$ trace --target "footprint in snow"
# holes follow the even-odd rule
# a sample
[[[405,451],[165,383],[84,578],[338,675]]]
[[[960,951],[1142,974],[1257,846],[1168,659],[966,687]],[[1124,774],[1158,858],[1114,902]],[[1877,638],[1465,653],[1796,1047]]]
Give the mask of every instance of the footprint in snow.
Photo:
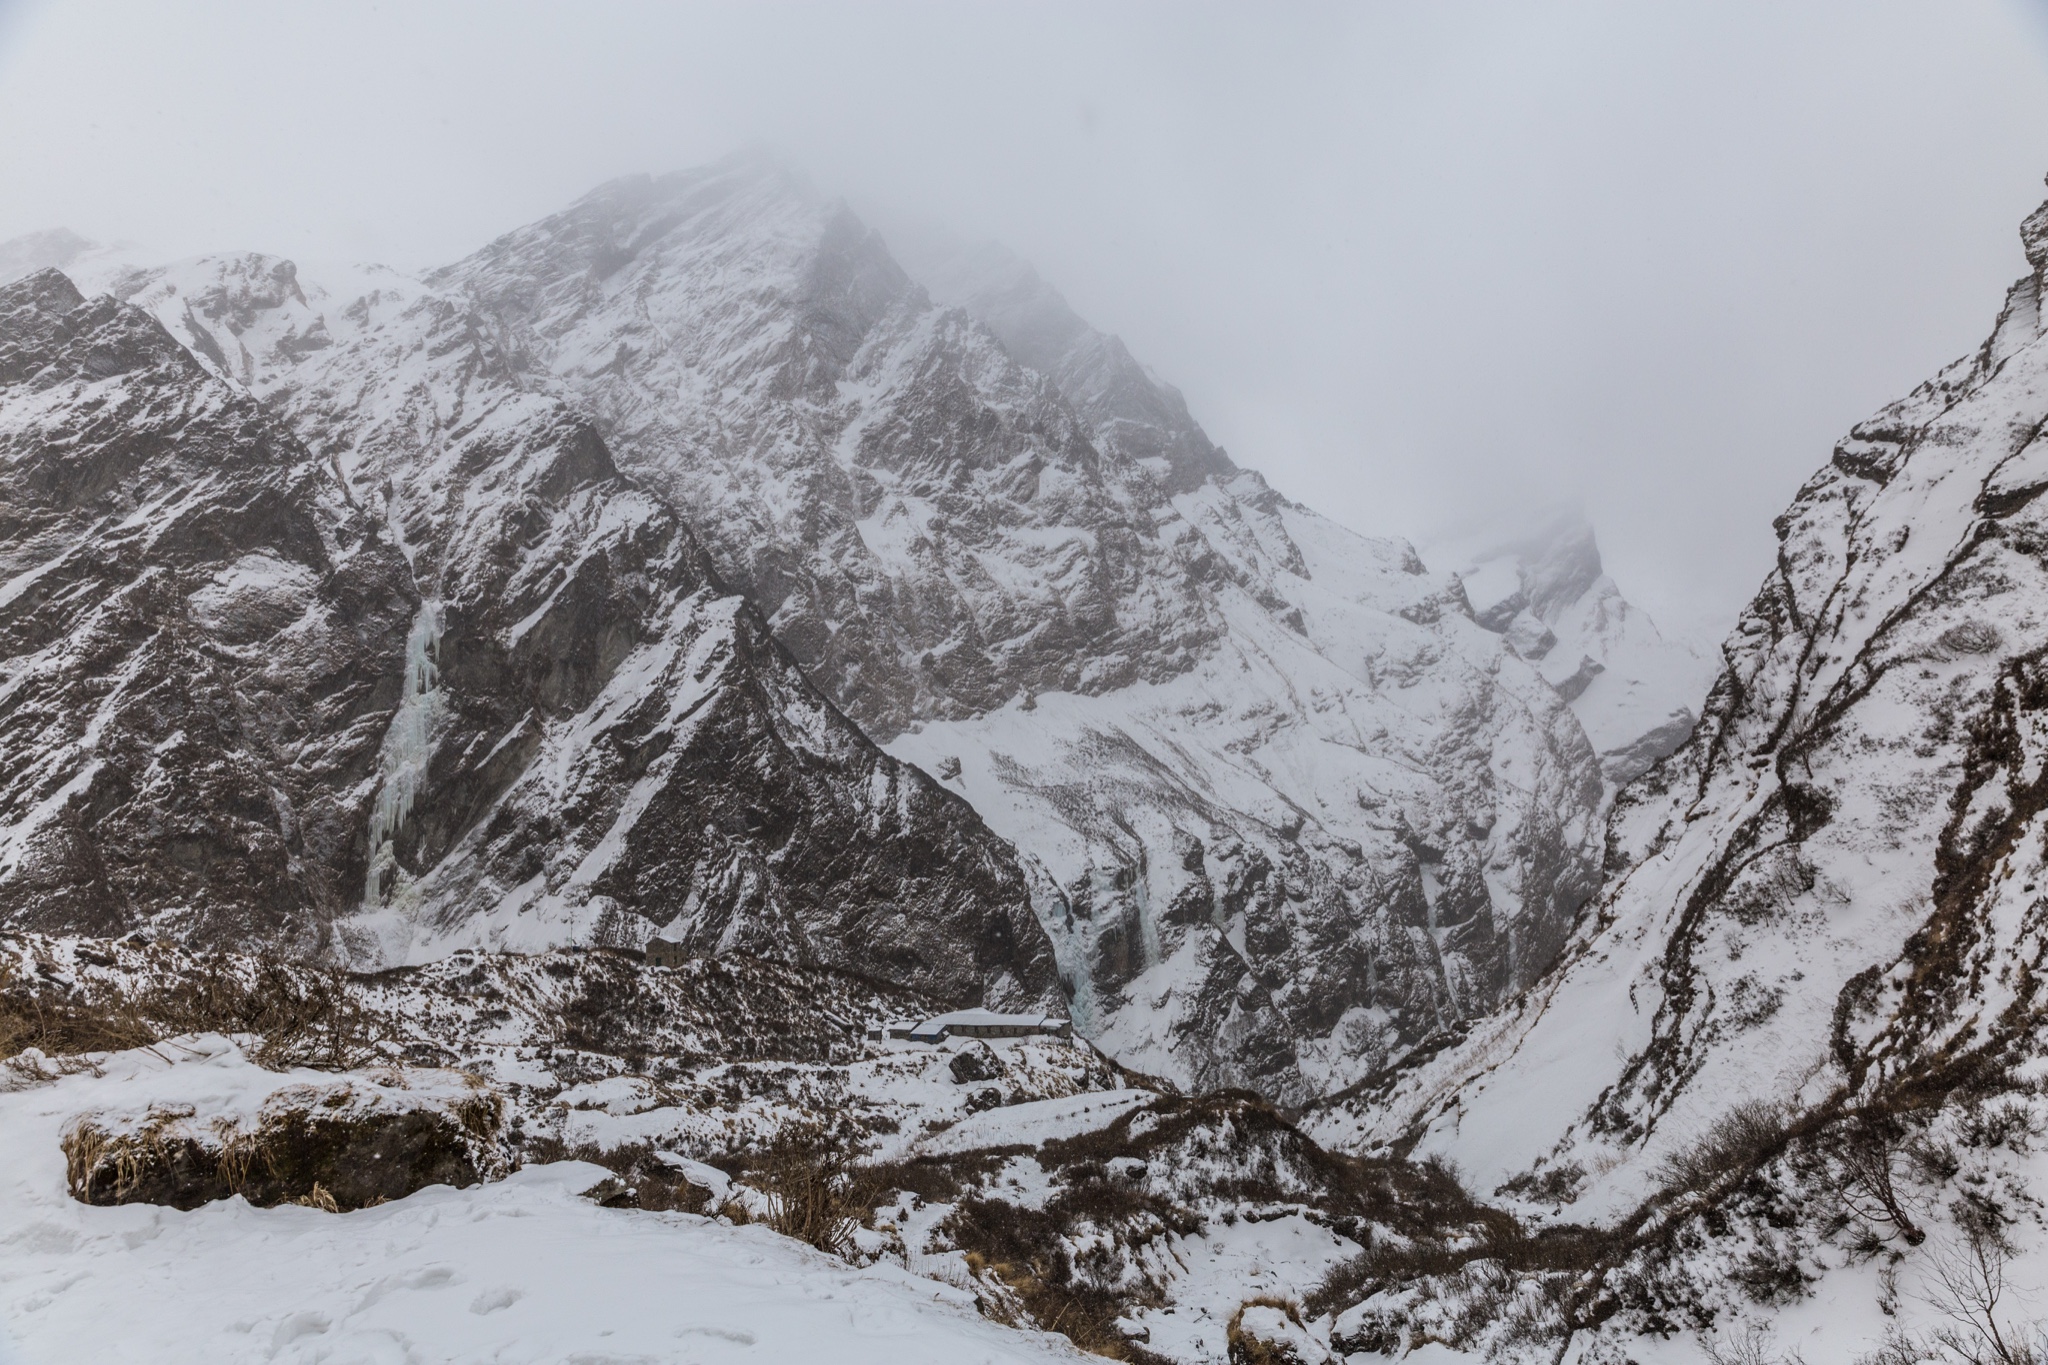
[[[278,1348],[307,1336],[324,1334],[331,1329],[331,1321],[326,1315],[316,1312],[306,1311],[289,1315],[280,1322],[274,1331],[272,1341],[273,1349]]]
[[[477,1296],[470,1305],[469,1312],[478,1315],[483,1315],[509,1308],[523,1297],[523,1291],[509,1287],[485,1292]]]

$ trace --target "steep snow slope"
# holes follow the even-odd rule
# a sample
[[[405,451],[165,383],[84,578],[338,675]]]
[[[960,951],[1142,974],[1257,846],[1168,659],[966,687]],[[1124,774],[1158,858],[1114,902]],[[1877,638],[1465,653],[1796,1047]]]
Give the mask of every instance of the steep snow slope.
[[[145,919],[220,942],[285,928],[371,963],[406,961],[462,942],[641,941],[657,925],[692,945],[852,966],[954,999],[1054,997],[1052,962],[1013,856],[960,799],[881,752],[811,687],[750,609],[725,591],[672,511],[618,475],[596,431],[557,400],[519,389],[460,309],[381,274],[330,322],[306,298],[289,263],[240,256],[117,280],[184,335],[189,354],[143,313],[105,300],[87,305],[53,272],[8,287],[4,420],[10,423],[11,581],[11,724],[26,755],[6,787],[18,810],[5,885],[18,922],[119,931]],[[236,388],[261,392],[320,452],[313,456]],[[79,733],[75,746],[50,747],[52,706]],[[269,381],[316,372],[322,381],[285,392]],[[102,699],[60,704],[52,688]]]
[[[1469,535],[1425,547],[1425,557],[1437,567],[1458,574],[1479,623],[1504,635],[1518,655],[1532,662],[1572,707],[1601,758],[1602,769],[1612,787],[1625,786],[1687,740],[1719,667],[1718,655],[1711,658],[1682,641],[1666,639],[1646,612],[1630,603],[1604,569],[1592,527],[1574,513],[1518,534]]]
[[[1934,1103],[1960,1086],[1991,1083],[2025,1055],[2038,1024],[2048,890],[2043,659],[2048,653],[2048,344],[2042,337],[2041,295],[2048,272],[2048,207],[2023,226],[2027,263],[1986,346],[1853,431],[1780,519],[1780,561],[1724,647],[1728,663],[1691,742],[1621,798],[1609,841],[1614,884],[1558,968],[1501,1018],[1476,1025],[1465,1042],[1375,1093],[1326,1111],[1317,1128],[1328,1139],[1383,1143],[1420,1135],[1417,1151],[1449,1154],[1485,1189],[1537,1166],[1584,1190],[1573,1216],[1596,1217],[1629,1207],[1657,1178],[1656,1164],[1743,1103]]]

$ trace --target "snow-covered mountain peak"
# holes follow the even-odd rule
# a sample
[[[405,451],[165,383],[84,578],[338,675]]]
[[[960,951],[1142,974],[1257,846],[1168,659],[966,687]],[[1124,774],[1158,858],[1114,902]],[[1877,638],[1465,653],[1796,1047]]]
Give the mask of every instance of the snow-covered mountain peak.
[[[425,277],[293,267],[272,257],[228,256],[106,276],[101,286],[145,306],[211,370],[288,421],[402,545],[421,601],[392,733],[445,733],[460,750],[403,743],[382,758],[387,781],[448,778],[462,806],[370,829],[377,874],[357,927],[380,955],[643,932],[681,920],[707,941],[752,934],[822,952],[874,896],[901,896],[961,927],[970,882],[994,897],[981,949],[933,967],[947,991],[1042,992],[1051,972],[1011,913],[1014,874],[961,822],[944,857],[969,870],[931,885],[879,883],[828,909],[829,863],[753,861],[753,834],[625,843],[529,823],[581,790],[600,821],[640,821],[638,763],[606,729],[625,718],[621,654],[660,695],[758,699],[706,733],[773,736],[751,775],[793,781],[810,762],[877,764],[832,725],[836,705],[1008,839],[1083,1026],[1158,1071],[1299,1099],[1347,1084],[1536,979],[1597,881],[1601,781],[1581,726],[1527,657],[1473,621],[1455,577],[1428,572],[1406,544],[1361,538],[1289,502],[1210,443],[1177,394],[1014,263],[983,288],[956,271],[928,292],[851,212],[774,166],[743,158],[699,171],[620,180]],[[620,616],[581,616],[594,669],[527,721],[483,671],[465,675],[493,701],[451,709],[436,680],[466,678],[443,662],[524,658],[539,646],[523,622],[590,573]],[[745,619],[685,593],[730,584],[828,701],[808,703]],[[910,799],[909,836],[965,817],[883,763],[873,781]],[[646,774],[670,801],[708,749],[677,745]],[[700,671],[692,651],[725,640],[746,666]],[[873,838],[889,826],[865,797],[842,827]],[[646,554],[665,567],[649,595],[632,588]],[[520,508],[534,495],[549,508],[546,531]]]
[[[428,275],[428,284],[460,289],[549,348],[557,371],[586,378],[639,361],[664,377],[723,385],[739,378],[811,396],[840,377],[864,337],[912,288],[881,243],[842,203],[824,199],[801,176],[751,154],[695,171],[623,178],[601,186],[560,213],[505,235],[463,261]]]
[[[1601,757],[1602,769],[1612,787],[1624,786],[1683,743],[1692,730],[1719,662],[1686,641],[1666,639],[1646,611],[1627,600],[1604,568],[1593,527],[1578,511],[1563,511],[1532,519],[1533,525],[1494,528],[1443,539],[1425,549],[1428,561],[1457,574],[1478,623],[1503,636],[1520,657],[1529,660],[1572,706]]]
[[[0,285],[42,269],[67,267],[94,250],[95,244],[67,228],[60,227],[31,233],[0,243]]]
[[[1055,380],[1070,403],[1093,425],[1099,442],[1136,461],[1151,460],[1171,492],[1187,491],[1208,479],[1228,480],[1237,470],[1223,450],[1213,444],[1191,417],[1181,394],[1136,360],[1118,337],[1101,333],[1087,323],[1031,265],[998,243],[966,241],[927,226],[900,230],[891,242],[899,258],[938,303],[962,308],[988,326],[1018,360]]]

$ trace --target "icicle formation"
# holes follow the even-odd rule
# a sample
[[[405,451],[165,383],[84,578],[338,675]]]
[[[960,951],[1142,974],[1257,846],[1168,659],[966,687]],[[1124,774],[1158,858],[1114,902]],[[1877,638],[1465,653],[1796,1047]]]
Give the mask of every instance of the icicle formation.
[[[394,838],[409,817],[415,797],[425,782],[435,724],[439,717],[438,664],[443,625],[443,605],[437,600],[423,601],[408,638],[402,697],[385,736],[381,755],[382,781],[370,818],[368,868],[364,898],[366,906],[379,906],[397,870]]]

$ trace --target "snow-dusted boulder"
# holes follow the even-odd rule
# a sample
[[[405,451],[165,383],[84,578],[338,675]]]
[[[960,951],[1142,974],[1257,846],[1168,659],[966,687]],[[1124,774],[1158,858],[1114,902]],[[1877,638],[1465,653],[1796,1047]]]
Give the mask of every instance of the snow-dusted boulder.
[[[274,1087],[246,1084],[235,1094],[197,1093],[188,1098],[155,1098],[140,1108],[91,1109],[68,1122],[61,1136],[72,1197],[97,1205],[144,1203],[188,1209],[237,1195],[260,1208],[288,1202],[342,1212],[402,1198],[430,1185],[465,1187],[505,1175],[511,1164],[499,1140],[505,1099],[473,1075],[387,1066],[343,1077],[299,1076],[275,1079]],[[168,1049],[211,1059],[236,1057],[234,1044],[217,1034],[165,1042]],[[245,1083],[266,1074],[241,1072]]]
[[[1313,1335],[1302,1323],[1298,1307],[1289,1303],[1253,1301],[1239,1308],[1229,1329],[1229,1365],[1327,1365],[1333,1358],[1327,1346]]]

